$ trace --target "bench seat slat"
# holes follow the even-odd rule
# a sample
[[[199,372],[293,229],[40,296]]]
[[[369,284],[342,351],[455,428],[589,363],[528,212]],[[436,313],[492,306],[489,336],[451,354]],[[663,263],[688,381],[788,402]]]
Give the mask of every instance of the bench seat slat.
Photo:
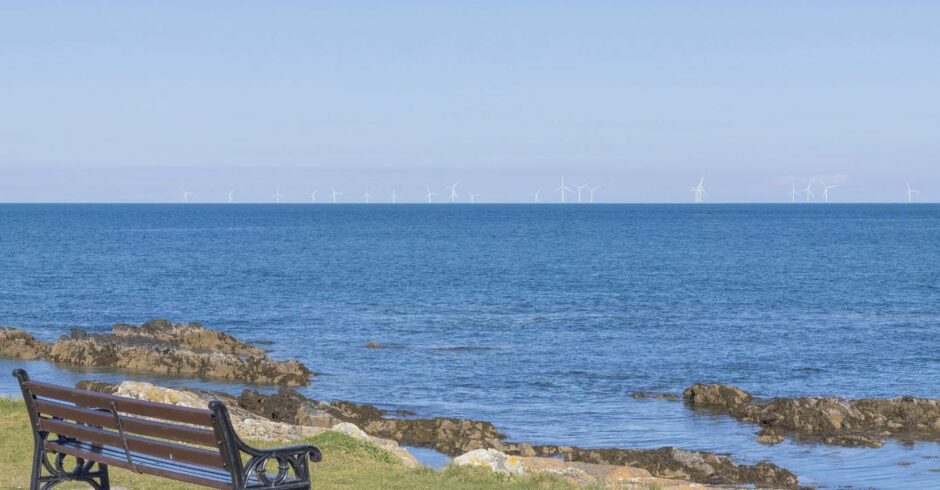
[[[128,447],[131,451],[138,452],[172,460],[219,468],[224,465],[219,451],[212,451],[133,436],[126,437]],[[49,432],[76,439],[85,442],[121,447],[123,443],[119,433],[43,417],[39,419],[41,429]]]
[[[230,475],[219,470],[215,473],[210,467],[204,470],[190,466],[182,466],[178,461],[162,461],[154,459],[141,460],[136,466],[136,470],[141,473],[209,487],[219,489],[232,489]],[[125,457],[123,448],[101,447],[96,447],[86,443],[72,442],[62,444],[50,441],[46,443],[47,449],[92,461],[97,461],[112,466],[132,470]],[[141,458],[141,455],[132,453],[132,457]]]
[[[77,405],[91,408],[110,409],[113,402],[119,412],[171,421],[210,427],[213,425],[212,418],[212,412],[207,409],[200,409],[139,400],[86,390],[74,389],[41,382],[30,381],[26,384],[33,395],[47,398],[75,403]]]
[[[217,440],[214,432],[204,429],[166,423],[125,416],[121,416],[123,428],[125,432],[213,447],[217,445]],[[119,429],[110,411],[94,410],[45,400],[37,399],[34,404],[40,414],[81,422],[114,430]]]

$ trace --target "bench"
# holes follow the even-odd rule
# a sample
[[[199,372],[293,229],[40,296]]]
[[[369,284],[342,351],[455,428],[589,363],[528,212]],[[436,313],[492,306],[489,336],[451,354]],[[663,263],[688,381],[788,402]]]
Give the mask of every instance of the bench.
[[[18,379],[24,398],[35,440],[30,490],[47,489],[66,481],[81,481],[98,490],[110,489],[108,466],[124,468],[134,472],[220,489],[310,489],[310,476],[308,461],[317,462],[322,458],[318,448],[306,445],[268,449],[253,448],[242,441],[235,432],[227,408],[219,401],[210,402],[207,409],[192,408],[133,399],[30,380],[25,370],[17,369],[12,374]]]

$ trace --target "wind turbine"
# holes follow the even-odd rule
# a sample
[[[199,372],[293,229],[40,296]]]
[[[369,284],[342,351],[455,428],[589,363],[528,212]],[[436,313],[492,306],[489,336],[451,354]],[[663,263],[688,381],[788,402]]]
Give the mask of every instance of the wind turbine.
[[[460,184],[461,180],[458,180],[456,183],[451,186],[444,186],[449,189],[451,190],[449,198],[451,203],[455,203],[457,198],[457,194],[456,189],[459,184]]]
[[[602,187],[601,185],[591,188],[589,188],[590,198],[589,196],[589,201],[590,203],[594,203],[594,192]]]
[[[397,193],[395,189],[393,189],[391,197],[391,201],[394,205],[395,204],[398,202],[398,198]]]
[[[230,205],[233,201],[233,196],[234,190],[230,190],[229,192],[225,193],[224,193],[227,197],[227,201]]]
[[[704,178],[703,176],[697,186],[690,188],[694,193],[694,203],[699,204],[703,203],[703,197],[709,196],[704,187]]]
[[[561,192],[561,203],[565,203],[566,201],[565,194],[566,190],[568,192],[574,192],[564,184],[564,178],[562,175],[561,184],[559,187],[555,189],[556,192],[559,191]]]
[[[795,184],[791,184],[791,191],[789,194],[791,198],[791,203],[795,203],[796,202],[796,198],[799,196],[799,192],[795,190]]]
[[[281,194],[278,187],[277,189],[276,187],[276,192],[274,196],[275,198],[275,203],[279,204],[284,196]]]
[[[476,197],[480,194],[475,194],[469,191],[466,192],[469,194],[470,202],[472,204],[476,203],[475,202],[475,197]]]
[[[366,192],[362,197],[363,200],[364,198],[365,203],[370,203],[373,198],[373,197],[369,192],[367,187]]]
[[[427,191],[426,198],[426,202],[428,203],[432,203],[432,197],[437,195],[437,194],[432,192],[429,187],[426,186]]]
[[[188,203],[189,201],[189,196],[190,196],[194,193],[192,192],[186,191],[185,189],[181,189],[183,194],[183,201],[184,203]]]
[[[912,203],[912,198],[915,193],[921,192],[912,188],[911,187],[909,183],[907,183],[907,191],[905,195],[907,200],[907,203]]]
[[[813,182],[812,178],[808,184],[805,190],[804,189],[804,193],[806,197],[806,202],[810,202],[811,198],[815,200],[815,196],[812,192],[811,189]]]
[[[583,189],[588,187],[587,183],[582,185],[576,186],[577,191],[578,195],[578,203],[582,203],[582,199],[581,197],[582,191]]]
[[[311,197],[311,203],[315,203],[316,201],[317,191],[315,190],[309,194]]]
[[[331,200],[333,204],[337,204],[337,197],[342,195],[342,193],[341,192],[337,192],[332,186],[331,188]]]
[[[828,191],[832,188],[838,187],[838,185],[833,184],[835,185],[824,185],[824,194],[823,192],[824,198],[824,202],[828,204]]]
[[[533,193],[530,194],[533,196],[533,202],[535,203],[539,203],[540,201],[539,197],[540,193],[540,190],[538,190]]]

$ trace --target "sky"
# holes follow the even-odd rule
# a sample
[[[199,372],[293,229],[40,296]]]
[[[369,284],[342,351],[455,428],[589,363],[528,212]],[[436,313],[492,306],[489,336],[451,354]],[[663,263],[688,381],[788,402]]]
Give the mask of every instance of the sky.
[[[459,200],[474,192],[478,202],[529,202],[538,189],[543,202],[560,198],[555,189],[564,175],[567,185],[599,185],[597,202],[689,202],[702,176],[711,202],[788,202],[791,186],[812,188],[820,198],[823,183],[840,185],[829,192],[833,202],[895,202],[903,200],[907,182],[920,191],[916,200],[940,202],[940,2],[795,1],[477,2],[0,2],[0,202],[181,202],[183,189],[192,192],[190,202],[223,202],[230,190],[236,202],[271,202],[278,188],[285,202],[307,202],[315,189],[321,202],[333,186],[346,202],[360,201],[366,189],[379,200],[388,200],[393,188],[404,201],[421,201],[428,187],[445,198],[446,186],[459,180]]]

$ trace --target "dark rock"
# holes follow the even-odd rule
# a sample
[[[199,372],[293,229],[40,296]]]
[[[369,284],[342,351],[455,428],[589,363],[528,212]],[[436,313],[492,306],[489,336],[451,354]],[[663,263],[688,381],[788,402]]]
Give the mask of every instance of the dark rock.
[[[641,392],[633,392],[630,396],[635,399],[657,399],[677,401],[683,399],[679,395],[668,393],[661,393],[645,392],[639,391]]]
[[[95,380],[83,380],[76,383],[75,388],[103,393],[112,394],[117,391],[118,384],[108,383]]]
[[[903,441],[940,441],[940,400],[901,397],[892,399],[870,399],[850,400],[834,397],[816,397],[776,398],[763,402],[754,401],[751,395],[737,388],[723,385],[695,385],[685,390],[684,397],[690,406],[722,411],[741,421],[758,424],[763,428],[759,434],[760,442],[776,441],[783,434],[791,435],[800,440],[845,446],[881,447],[881,437],[893,437]]]
[[[43,359],[47,357],[49,353],[49,348],[48,344],[36,339],[30,334],[24,331],[10,327],[0,327],[0,358],[26,360]]]

